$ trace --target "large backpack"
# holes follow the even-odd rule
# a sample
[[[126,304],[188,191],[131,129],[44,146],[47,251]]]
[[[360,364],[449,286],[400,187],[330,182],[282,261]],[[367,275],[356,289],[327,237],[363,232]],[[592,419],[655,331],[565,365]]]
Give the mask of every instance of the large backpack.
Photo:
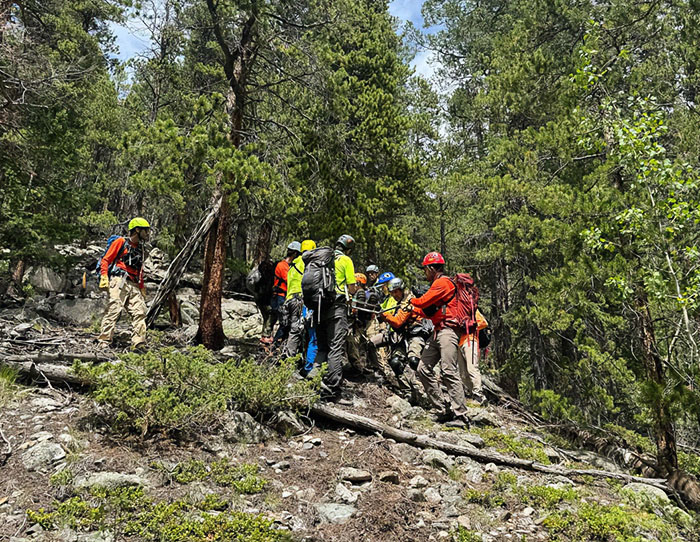
[[[274,263],[270,260],[263,260],[250,271],[246,277],[246,286],[249,291],[254,297],[256,302],[260,305],[268,305],[271,298],[274,279]]]
[[[306,252],[301,256],[305,266],[301,284],[304,304],[307,308],[320,312],[321,307],[333,302],[336,296],[335,265],[334,250],[330,247],[321,247]]]
[[[123,236],[117,235],[112,235],[108,238],[106,246],[103,252],[100,257],[97,261],[95,268],[95,273],[99,276],[101,273],[101,269],[102,261],[104,257],[113,243],[114,242]],[[108,268],[108,276],[112,276],[111,275],[117,263],[124,255],[128,250],[124,247],[126,247],[126,243],[125,243],[122,251],[112,263]]]
[[[455,293],[452,298],[448,303],[453,314],[445,323],[451,327],[454,327],[469,333],[474,333],[477,327],[476,320],[476,313],[478,305],[479,292],[471,276],[466,273],[459,273],[450,279],[455,286]]]

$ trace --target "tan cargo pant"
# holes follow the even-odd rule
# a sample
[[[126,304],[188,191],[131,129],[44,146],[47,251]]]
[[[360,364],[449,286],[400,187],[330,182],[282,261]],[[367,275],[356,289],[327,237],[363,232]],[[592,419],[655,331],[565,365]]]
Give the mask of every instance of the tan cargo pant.
[[[467,339],[460,348],[459,364],[460,374],[463,385],[465,397],[482,397],[483,393],[482,380],[479,368],[479,360],[480,354],[477,339]]]
[[[465,416],[467,412],[465,402],[464,390],[459,367],[459,359],[461,355],[459,351],[459,335],[454,329],[447,327],[440,330],[435,337],[431,338],[423,351],[417,371],[417,376],[423,385],[426,394],[432,405],[439,410],[443,410],[448,403],[453,414],[458,417]],[[440,378],[447,392],[449,402],[445,402],[435,370],[439,362],[440,369]]]
[[[128,311],[132,319],[132,326],[133,330],[131,342],[133,347],[146,342],[146,316],[147,310],[144,298],[138,286],[133,282],[122,277],[110,277],[108,305],[102,321],[101,333],[98,340],[108,343],[112,340],[116,324],[124,307]]]

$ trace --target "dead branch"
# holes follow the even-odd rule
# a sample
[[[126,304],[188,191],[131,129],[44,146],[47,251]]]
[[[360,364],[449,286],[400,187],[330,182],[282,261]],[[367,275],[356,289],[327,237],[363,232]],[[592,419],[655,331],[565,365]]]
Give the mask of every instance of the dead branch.
[[[219,213],[223,198],[219,196],[207,214],[203,217],[185,245],[171,263],[149,307],[147,315],[147,324],[150,328],[155,321],[161,306],[165,300],[176,287],[199,245],[204,237],[211,227]]]
[[[498,453],[479,450],[473,447],[451,443],[435,439],[431,437],[396,428],[373,419],[346,412],[322,403],[312,406],[312,412],[315,416],[336,422],[356,430],[361,430],[373,434],[378,433],[386,437],[421,448],[427,448],[440,450],[452,455],[465,456],[484,463],[492,463],[525,470],[564,476],[580,476],[584,475],[646,484],[663,490],[667,492],[671,492],[664,478],[647,478],[593,469],[570,469],[541,464],[531,460],[508,457]]]

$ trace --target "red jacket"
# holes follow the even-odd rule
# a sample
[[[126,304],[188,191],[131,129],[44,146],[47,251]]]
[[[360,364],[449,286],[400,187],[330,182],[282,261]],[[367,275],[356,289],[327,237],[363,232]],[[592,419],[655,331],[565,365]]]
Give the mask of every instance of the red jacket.
[[[143,265],[145,257],[141,244],[133,245],[130,240],[123,237],[119,237],[113,241],[109,248],[101,260],[100,275],[107,275],[111,265],[116,261],[115,267],[127,274],[129,279],[137,284],[140,288],[144,288],[143,271]]]
[[[275,272],[273,288],[273,295],[277,295],[281,296],[286,297],[287,289],[287,283],[288,273],[290,268],[290,264],[286,260],[282,260],[277,264],[275,268]]]
[[[411,303],[418,314],[431,320],[436,329],[440,329],[444,326],[443,322],[448,319],[454,316],[454,308],[457,302],[454,282],[445,275],[442,275],[433,282],[429,290],[421,297],[412,299]],[[425,310],[432,308],[439,307],[437,311],[431,316],[427,316]]]

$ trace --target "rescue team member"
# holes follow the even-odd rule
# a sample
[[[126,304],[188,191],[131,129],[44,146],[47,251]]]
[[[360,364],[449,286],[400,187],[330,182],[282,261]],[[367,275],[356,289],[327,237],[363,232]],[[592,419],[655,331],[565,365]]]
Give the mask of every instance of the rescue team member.
[[[439,252],[428,253],[422,263],[426,278],[431,285],[429,290],[423,296],[412,299],[412,305],[419,315],[430,318],[434,326],[435,331],[422,353],[417,373],[430,402],[439,411],[435,421],[446,422],[448,426],[459,427],[467,426],[468,422],[463,383],[460,374],[459,359],[460,355],[459,346],[461,335],[459,331],[445,324],[453,316],[457,302],[456,286],[445,274],[445,260]],[[439,363],[442,383],[447,392],[449,401],[445,401],[434,368]]]
[[[348,302],[357,290],[354,265],[350,257],[355,244],[354,238],[349,235],[343,235],[336,241],[335,248],[334,264],[335,272],[335,300],[322,307],[317,329],[318,350],[315,362],[314,370],[320,368],[322,364],[327,362],[327,369],[323,381],[325,392],[332,399],[339,399],[343,375],[342,370],[343,364],[346,360],[346,339],[349,331]]]
[[[379,275],[379,270],[378,266],[372,264],[367,267],[365,272],[366,280],[367,280],[366,285],[367,288],[374,286],[375,282],[376,282]]]
[[[488,327],[488,323],[482,313],[477,308],[476,313],[476,322],[477,326],[474,333],[468,333],[463,335],[460,340],[460,358],[459,360],[460,372],[462,378],[465,396],[474,400],[477,404],[482,405],[486,403],[479,366],[480,355],[479,336],[479,331]]]
[[[280,320],[282,307],[285,301],[287,293],[287,283],[288,273],[291,264],[301,253],[301,245],[297,240],[288,245],[286,256],[275,267],[272,297],[270,304],[271,310],[270,327],[268,336],[261,338],[261,342],[269,344],[273,342],[277,343],[283,341],[289,330],[289,322],[284,319]],[[279,321],[281,321],[273,340],[271,336],[274,326]]]
[[[316,243],[312,240],[306,239],[300,245],[301,253],[290,265],[287,277],[287,291],[285,303],[285,310],[289,316],[290,328],[289,334],[283,350],[283,357],[288,358],[299,354],[302,350],[307,329],[305,315],[301,283],[305,267],[302,256],[305,252],[316,249]],[[306,354],[306,363],[304,367],[306,374],[311,369],[314,361],[309,352],[315,353],[316,339],[315,330],[309,326],[309,344],[314,346]]]
[[[136,217],[128,223],[129,237],[116,237],[101,260],[99,288],[109,292],[107,309],[102,321],[101,332],[98,339],[100,346],[107,347],[111,344],[116,324],[124,307],[128,311],[132,319],[132,333],[131,344],[133,349],[145,350],[146,340],[146,317],[145,290],[143,276],[143,267],[146,256],[144,246],[150,235],[150,225],[144,218]]]
[[[397,303],[395,308],[387,312],[380,313],[379,320],[388,323],[390,327],[384,332],[374,336],[370,340],[370,349],[388,346],[390,350],[389,359],[389,365],[397,378],[399,392],[403,395],[408,395],[414,404],[420,401],[424,398],[422,387],[415,374],[426,339],[430,334],[430,328],[425,325],[431,323],[419,316],[412,310],[411,301],[413,297],[411,293],[407,292],[404,281],[399,278],[394,278],[388,284],[387,289]]]

